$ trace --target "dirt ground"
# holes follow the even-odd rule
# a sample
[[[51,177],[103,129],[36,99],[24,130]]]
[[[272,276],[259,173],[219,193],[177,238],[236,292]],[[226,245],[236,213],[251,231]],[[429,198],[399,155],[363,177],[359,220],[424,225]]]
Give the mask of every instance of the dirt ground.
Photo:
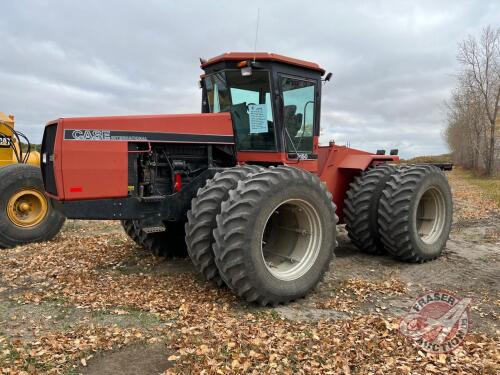
[[[50,243],[28,245],[0,252],[0,373],[127,374],[185,373],[378,373],[499,373],[500,351],[499,321],[500,305],[500,209],[477,188],[468,184],[452,172],[449,176],[454,195],[455,212],[452,232],[442,258],[423,264],[404,264],[385,256],[370,256],[362,254],[350,243],[343,227],[338,228],[339,245],[329,271],[324,280],[310,296],[289,305],[272,308],[262,308],[240,302],[226,289],[206,283],[194,271],[188,259],[165,260],[148,255],[127,238],[116,222],[68,221],[62,233]],[[448,290],[460,297],[472,297],[472,326],[462,346],[451,354],[433,355],[424,353],[399,333],[398,322],[416,298],[428,290]]]

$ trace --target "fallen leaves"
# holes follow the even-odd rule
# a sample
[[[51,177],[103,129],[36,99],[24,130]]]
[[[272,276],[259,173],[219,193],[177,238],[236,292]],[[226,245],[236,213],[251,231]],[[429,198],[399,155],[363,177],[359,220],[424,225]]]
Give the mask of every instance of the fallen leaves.
[[[13,296],[14,302],[39,306],[55,300],[66,308],[81,311],[102,312],[122,318],[141,312],[155,315],[161,323],[155,337],[137,328],[122,328],[109,324],[95,325],[82,320],[65,329],[36,331],[33,338],[19,339],[0,334],[0,366],[2,374],[27,373],[62,373],[77,366],[88,367],[96,352],[118,349],[135,342],[150,343],[167,342],[165,357],[173,364],[166,374],[198,373],[203,374],[260,373],[299,374],[346,374],[369,373],[373,374],[448,373],[498,373],[499,338],[472,333],[455,353],[444,355],[430,355],[420,351],[398,332],[399,318],[381,314],[352,316],[347,319],[324,319],[316,321],[293,321],[285,319],[271,309],[258,309],[241,303],[226,289],[219,289],[188,274],[157,273],[152,271],[160,260],[138,252],[136,247],[120,233],[89,235],[81,228],[82,237],[67,232],[51,243],[26,245],[0,254],[1,283],[4,290],[19,290]],[[317,302],[316,307],[350,312],[377,295],[393,296],[407,293],[407,285],[398,279],[376,280],[352,278],[341,283],[331,297]]]
[[[123,329],[115,326],[109,327],[80,325],[74,329],[63,332],[50,332],[40,336],[34,341],[25,343],[20,340],[9,340],[0,336],[0,346],[8,347],[9,349],[2,351],[3,355],[0,359],[2,374],[16,374],[20,369],[32,373],[60,373],[67,368],[68,363],[74,363],[78,360],[81,365],[86,366],[88,359],[92,358],[91,354],[101,350],[109,350],[121,347],[137,341],[142,337],[137,329]]]
[[[362,302],[366,301],[376,293],[387,295],[399,295],[406,292],[406,284],[400,280],[392,278],[387,280],[372,281],[356,278],[352,278],[341,283],[339,288],[335,289],[331,298],[322,298],[320,301],[316,302],[316,307],[322,309],[332,309],[343,312],[351,312]]]
[[[398,318],[377,315],[361,316],[344,320],[321,320],[315,323],[291,321],[275,317],[269,312],[254,314],[248,314],[244,317],[237,314],[225,314],[223,319],[213,319],[209,317],[222,316],[222,308],[213,304],[204,316],[191,315],[178,322],[178,326],[190,327],[190,334],[175,335],[172,343],[177,350],[176,365],[165,374],[202,373],[253,373],[318,374],[339,373],[340,368],[345,373],[423,373],[435,371],[440,373],[467,372],[488,372],[497,368],[496,359],[500,342],[497,338],[471,335],[466,344],[455,353],[443,357],[420,352],[398,332]],[[474,356],[481,344],[481,361],[476,361]]]

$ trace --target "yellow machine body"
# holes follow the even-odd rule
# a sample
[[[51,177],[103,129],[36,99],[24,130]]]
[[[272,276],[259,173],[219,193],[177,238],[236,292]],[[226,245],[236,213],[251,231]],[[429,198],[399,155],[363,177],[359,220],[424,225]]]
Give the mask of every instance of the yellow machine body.
[[[15,148],[18,150],[20,146],[15,138],[13,138],[12,129],[14,129],[14,116],[10,115],[8,116],[1,112],[0,113],[0,134],[3,134],[9,138],[13,143]],[[4,137],[0,137],[0,167],[12,164],[19,163],[12,149],[9,145]],[[35,151],[31,151],[27,164],[38,166],[40,165],[40,156],[39,152]]]
[[[7,218],[16,226],[23,229],[34,227],[44,220],[48,213],[48,201],[43,192],[33,187],[28,188],[20,187],[16,193],[8,198],[6,209]],[[21,146],[13,133],[14,129],[14,115],[8,116],[1,112],[0,113],[0,168],[10,165],[20,163],[11,145],[13,145],[18,154]],[[31,151],[28,159],[25,164],[30,164],[36,166],[40,166],[40,156],[39,152]]]

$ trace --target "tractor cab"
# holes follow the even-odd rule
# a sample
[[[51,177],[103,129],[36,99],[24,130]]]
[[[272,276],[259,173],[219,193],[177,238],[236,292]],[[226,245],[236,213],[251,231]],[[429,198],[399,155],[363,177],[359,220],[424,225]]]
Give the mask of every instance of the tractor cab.
[[[202,112],[207,113],[230,112],[235,135],[238,160],[246,162],[261,161],[285,163],[289,160],[316,160],[318,153],[318,140],[320,125],[321,78],[325,71],[316,64],[271,53],[227,53],[206,61],[202,60],[201,68],[206,72],[201,78],[202,96]]]

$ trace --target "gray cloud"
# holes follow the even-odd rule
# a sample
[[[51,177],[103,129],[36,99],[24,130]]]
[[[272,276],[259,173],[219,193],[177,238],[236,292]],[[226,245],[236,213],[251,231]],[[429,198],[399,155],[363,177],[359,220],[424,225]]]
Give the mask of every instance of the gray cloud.
[[[245,2],[223,1],[206,2],[154,1],[105,1],[89,0],[82,2],[48,0],[30,1],[17,0],[0,2],[0,12],[3,16],[0,25],[0,111],[15,113],[18,126],[36,142],[40,141],[44,122],[62,116],[199,112],[201,97],[196,85],[200,72],[198,57],[209,57],[228,51],[253,50],[257,7],[261,14],[257,50],[280,53],[317,62],[335,75],[332,82],[324,86],[322,112],[322,142],[333,138],[338,142],[370,150],[399,147],[403,156],[446,152],[441,135],[444,124],[443,103],[454,83],[456,46],[468,33],[476,33],[487,24],[499,24],[500,6],[497,1],[368,1],[347,2],[259,1]]]

